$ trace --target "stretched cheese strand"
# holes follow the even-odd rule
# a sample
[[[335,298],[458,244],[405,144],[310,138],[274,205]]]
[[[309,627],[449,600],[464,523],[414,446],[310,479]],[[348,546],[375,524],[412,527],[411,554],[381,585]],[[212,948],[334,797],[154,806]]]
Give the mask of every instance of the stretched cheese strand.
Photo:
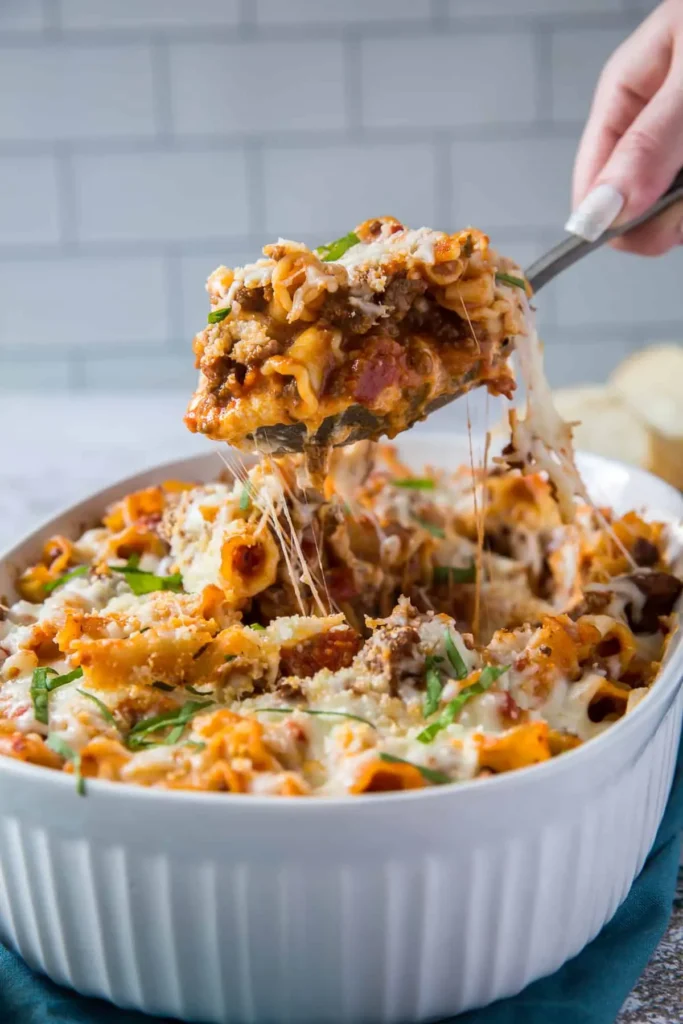
[[[504,453],[515,457],[527,471],[545,471],[553,487],[563,521],[573,522],[576,510],[575,494],[590,502],[575,463],[570,425],[562,420],[553,403],[551,390],[544,372],[541,347],[536,328],[534,314],[525,298],[527,333],[517,338],[515,348],[518,355],[521,375],[527,391],[526,410],[523,418],[518,417],[516,410],[511,410],[509,417],[511,432],[511,450]]]
[[[511,444],[504,453],[509,464],[520,464],[525,471],[545,471],[553,488],[563,522],[569,523],[575,520],[577,506],[574,499],[577,495],[594,510],[602,527],[608,531],[613,541],[632,567],[636,567],[631,555],[616,535],[602,513],[595,505],[588,494],[575,462],[571,426],[562,419],[554,405],[551,389],[544,371],[541,345],[539,340],[533,311],[524,297],[527,333],[517,338],[515,347],[518,354],[521,374],[528,394],[524,418],[520,420],[515,409],[510,411]]]

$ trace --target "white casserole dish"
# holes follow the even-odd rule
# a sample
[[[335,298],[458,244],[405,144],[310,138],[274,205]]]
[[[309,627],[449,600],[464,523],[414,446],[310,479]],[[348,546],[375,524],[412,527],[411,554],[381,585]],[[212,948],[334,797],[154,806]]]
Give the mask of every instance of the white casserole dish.
[[[484,780],[414,792],[323,800],[152,791],[130,785],[88,781],[86,798],[78,797],[71,776],[0,757],[0,939],[57,982],[128,1007],[200,1022],[390,1022],[436,1020],[517,992],[533,980],[553,971],[592,939],[624,899],[651,846],[669,793],[683,712],[683,647],[677,635],[670,645],[667,662],[651,693],[629,714],[596,739],[545,764]],[[104,506],[125,492],[170,478],[213,480],[222,467],[214,453],[156,468],[111,487],[52,520],[0,560],[0,594],[11,596],[15,568],[37,557],[43,539],[55,532],[75,535],[101,515]],[[676,518],[683,516],[683,498],[667,485],[643,472],[593,456],[581,456],[580,467],[595,498],[622,511],[634,507]],[[415,467],[430,463],[453,468],[468,458],[465,439],[415,432],[399,441],[400,454]]]

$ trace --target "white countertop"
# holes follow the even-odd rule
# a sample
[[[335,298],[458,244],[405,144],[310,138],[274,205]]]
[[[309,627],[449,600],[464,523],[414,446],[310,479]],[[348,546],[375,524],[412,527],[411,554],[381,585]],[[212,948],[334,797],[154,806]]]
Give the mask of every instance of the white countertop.
[[[157,462],[206,450],[206,440],[190,434],[181,421],[188,396],[172,394],[150,397],[143,393],[123,396],[97,395],[43,395],[23,394],[8,396],[0,393],[0,549],[29,531],[36,524],[61,508],[87,496],[89,492]]]
[[[26,533],[45,518],[102,487],[159,462],[206,452],[212,447],[205,438],[191,434],[182,422],[188,394],[169,392],[151,396],[143,392],[118,395],[105,394],[9,395],[0,392],[0,550]],[[500,400],[489,399],[486,417],[486,396],[474,395],[469,403],[473,430],[483,432],[485,422],[493,424],[501,420]],[[466,430],[467,404],[461,402],[430,417],[430,429]]]

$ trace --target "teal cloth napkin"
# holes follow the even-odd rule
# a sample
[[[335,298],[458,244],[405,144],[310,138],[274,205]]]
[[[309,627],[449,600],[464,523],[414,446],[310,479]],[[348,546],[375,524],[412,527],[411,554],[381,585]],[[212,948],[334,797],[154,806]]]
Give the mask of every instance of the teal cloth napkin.
[[[594,941],[553,975],[534,983],[517,996],[459,1016],[456,1024],[613,1024],[619,1010],[650,958],[666,928],[671,912],[680,854],[680,835],[683,828],[683,746],[682,742],[672,792],[650,856],[622,906]],[[83,998],[31,972],[19,957],[0,946],[0,1023],[5,1024],[152,1024],[156,1020],[140,1013],[120,1010],[100,1000]]]

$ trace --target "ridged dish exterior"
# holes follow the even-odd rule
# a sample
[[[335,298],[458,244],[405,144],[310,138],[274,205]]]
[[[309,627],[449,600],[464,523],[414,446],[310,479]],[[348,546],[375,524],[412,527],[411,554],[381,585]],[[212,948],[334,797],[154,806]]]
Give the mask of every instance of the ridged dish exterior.
[[[192,1021],[310,1024],[436,1020],[517,992],[531,981],[553,971],[591,940],[623,901],[652,844],[669,792],[683,713],[681,646],[678,642],[659,682],[637,709],[600,738],[545,765],[449,789],[328,802],[152,792],[135,787],[90,782],[85,799],[76,794],[72,777],[2,759],[0,770],[0,938],[55,981],[126,1006]]]

